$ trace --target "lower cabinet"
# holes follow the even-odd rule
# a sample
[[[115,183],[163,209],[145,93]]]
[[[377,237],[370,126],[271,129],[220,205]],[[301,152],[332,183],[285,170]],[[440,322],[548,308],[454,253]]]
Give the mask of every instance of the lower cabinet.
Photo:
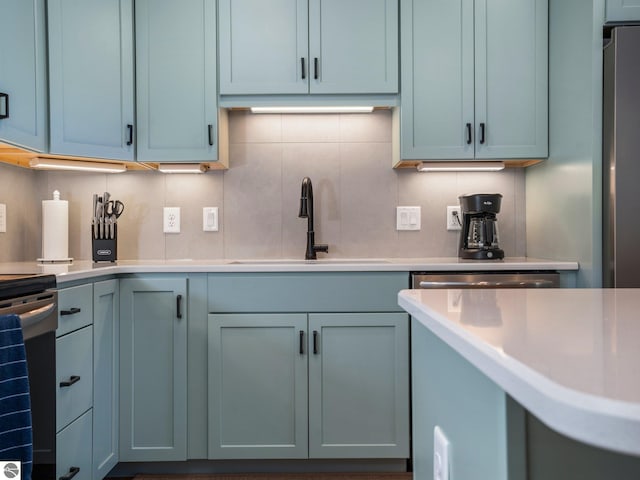
[[[409,456],[409,360],[408,317],[402,313],[293,313],[273,314],[252,313],[248,314],[209,314],[209,459],[280,458],[403,458]]]
[[[93,375],[94,379],[93,390],[93,480],[99,480],[107,476],[109,472],[118,462],[119,377],[119,299],[118,280],[114,279],[95,283],[93,289]]]
[[[187,453],[187,279],[183,276],[146,276],[137,278],[121,278],[120,283],[120,396],[119,453],[120,461],[169,461],[186,460]]]
[[[57,447],[56,458],[56,478],[64,480],[73,478],[75,480],[92,480],[92,445],[91,441],[92,433],[92,425],[93,411],[90,409],[57,433],[56,438]]]

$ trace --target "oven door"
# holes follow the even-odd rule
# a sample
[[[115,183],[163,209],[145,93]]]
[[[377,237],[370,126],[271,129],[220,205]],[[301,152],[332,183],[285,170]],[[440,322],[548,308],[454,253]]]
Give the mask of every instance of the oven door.
[[[20,316],[26,353],[29,378],[33,443],[33,463],[32,480],[55,479],[56,447],[56,387],[55,366],[56,362],[55,347],[55,332],[58,322],[57,293],[54,289],[39,293],[0,301],[0,315],[9,314],[18,314]]]

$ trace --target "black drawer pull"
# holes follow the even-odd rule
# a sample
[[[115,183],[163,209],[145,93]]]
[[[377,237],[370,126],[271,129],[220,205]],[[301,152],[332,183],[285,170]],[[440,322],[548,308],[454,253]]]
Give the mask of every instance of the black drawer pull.
[[[306,72],[305,63],[305,59],[303,56],[301,59],[301,77],[302,79],[306,79]]]
[[[466,142],[467,144],[471,144],[472,142],[472,128],[471,123],[467,123],[466,126]]]
[[[305,331],[301,330],[299,332],[299,352],[301,355],[304,354],[304,332]]]
[[[182,319],[182,295],[177,295],[176,300],[177,319]]]
[[[314,330],[313,333],[313,352],[314,354],[318,354],[318,332]]]
[[[75,467],[71,466],[68,473],[60,477],[59,476],[59,480],[70,480],[76,475],[79,473],[80,469],[79,467]]]
[[[0,119],[4,119],[9,118],[9,95],[5,93],[0,93],[0,107],[3,103],[4,105],[3,113],[0,114]]]
[[[131,124],[127,124],[128,138],[127,143],[126,141],[127,146],[131,146],[133,143],[133,125]]]
[[[212,146],[214,145],[213,134],[213,126],[212,124],[208,124],[208,137],[209,145]]]
[[[485,142],[485,123],[480,123],[480,144],[484,144]]]
[[[63,316],[73,315],[81,312],[81,309],[77,307],[73,307],[67,310],[62,310],[60,311],[60,315]]]
[[[81,380],[81,376],[73,375],[69,377],[69,380],[63,381],[60,382],[59,386],[62,387],[69,387]]]
[[[317,57],[314,57],[314,79],[318,79],[319,72],[318,65],[319,61]]]

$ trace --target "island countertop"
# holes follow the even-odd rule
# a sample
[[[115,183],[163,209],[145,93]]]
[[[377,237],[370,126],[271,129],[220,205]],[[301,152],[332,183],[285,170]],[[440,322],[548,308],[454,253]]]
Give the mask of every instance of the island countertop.
[[[56,274],[59,283],[93,278],[108,275],[139,273],[189,273],[274,272],[371,271],[394,271],[398,272],[425,271],[439,272],[454,271],[524,271],[539,270],[578,271],[578,262],[549,260],[523,257],[512,257],[501,260],[485,261],[465,260],[454,257],[414,258],[333,258],[329,257],[313,261],[307,261],[299,259],[235,259],[201,260],[184,259],[180,260],[128,260],[113,262],[94,263],[90,261],[74,261],[70,264],[58,263],[14,262],[0,263],[0,274],[9,273],[49,273]]]
[[[640,313],[640,289],[484,289],[444,290],[404,290],[399,293],[399,305],[528,410],[551,428],[569,437],[591,445],[631,455],[640,455]]]

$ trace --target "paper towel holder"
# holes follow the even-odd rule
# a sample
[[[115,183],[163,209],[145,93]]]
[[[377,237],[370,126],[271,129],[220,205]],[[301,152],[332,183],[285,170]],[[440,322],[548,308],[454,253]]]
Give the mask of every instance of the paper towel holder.
[[[37,262],[41,263],[60,264],[68,264],[72,262],[73,258],[68,257],[68,202],[60,199],[60,192],[56,189],[53,193],[53,200],[45,200],[41,203],[43,204],[42,258],[37,258]],[[54,247],[46,242],[52,236],[56,236],[62,243]],[[54,219],[50,218],[52,216],[56,217]]]

